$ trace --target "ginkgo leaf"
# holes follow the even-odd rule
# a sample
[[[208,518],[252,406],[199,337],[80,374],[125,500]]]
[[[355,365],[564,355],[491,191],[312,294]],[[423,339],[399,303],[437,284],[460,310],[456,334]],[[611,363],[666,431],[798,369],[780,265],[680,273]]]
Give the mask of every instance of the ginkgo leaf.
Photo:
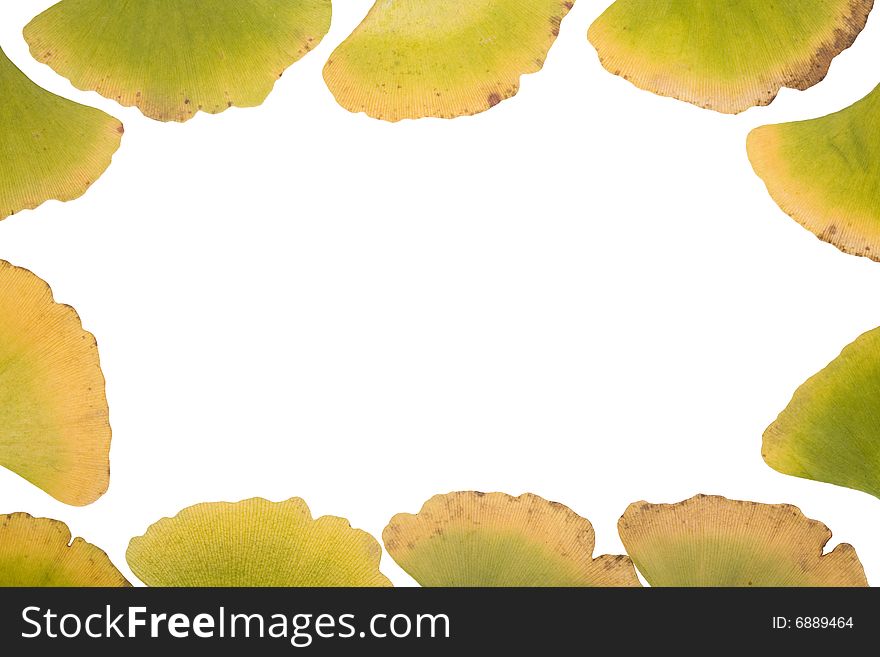
[[[699,495],[676,504],[654,504],[639,502],[631,504],[619,521],[618,529],[625,547],[639,571],[652,586],[707,587],[782,587],[867,586],[864,570],[852,546],[842,543],[829,553],[823,555],[823,549],[832,536],[830,530],[820,522],[806,518],[797,507],[785,504],[776,505],[730,500],[723,497]]]
[[[766,0],[740,0],[724,2],[712,0],[617,0],[591,26],[588,36],[606,70],[623,77],[639,88],[724,113],[738,113],[753,106],[770,104],[782,87],[807,89],[825,78],[833,58],[851,45],[865,25],[874,0],[800,0],[796,2],[770,2]]]
[[[120,144],[123,128],[119,121],[101,111],[58,97],[33,83],[0,51],[0,220],[25,209],[33,209],[49,200],[69,201],[82,196],[93,182],[105,171]]]
[[[324,79],[340,105],[352,112],[364,112],[372,117],[392,121],[408,118],[434,117],[449,118],[482,112],[517,94],[522,75],[539,71],[560,30],[561,22],[573,6],[573,0],[470,0],[463,2],[444,0],[377,0],[365,19],[331,56],[324,69]]]
[[[759,127],[748,136],[748,151],[754,170],[764,181],[771,196],[784,211],[821,239],[832,244],[844,252],[880,260],[880,86],[865,98],[844,110],[818,119]]]
[[[62,522],[45,518],[35,518],[25,513],[0,515],[0,587],[126,587],[131,585],[115,567],[103,551],[79,538],[71,539],[71,534],[67,526]]]
[[[252,107],[263,103],[283,71],[315,47],[330,28],[331,0],[238,0],[230,3],[213,0],[153,0],[146,2],[118,2],[114,0],[63,0],[32,20],[23,31],[34,58],[50,66],[80,89],[93,90],[124,105],[137,107],[148,117],[162,121],[187,121],[199,110],[214,114],[233,106]]]
[[[606,555],[593,559],[595,536],[591,524],[567,507],[530,494],[514,497],[501,493],[458,492],[432,497],[416,515],[397,514],[383,532],[383,540],[389,553],[400,566],[423,586],[470,587],[526,587],[640,586],[631,562],[628,557]]]
[[[30,272],[0,260],[0,463],[61,501],[75,506],[93,502],[106,491],[109,483],[109,453],[111,434],[104,382],[95,338],[83,329],[78,315],[71,307],[56,303],[47,284]]]
[[[236,503],[202,503],[185,509],[173,518],[165,518],[152,525],[143,536],[131,539],[126,555],[131,570],[148,586],[269,587],[375,587],[390,586],[390,582],[379,570],[381,548],[376,540],[366,532],[352,528],[346,519],[326,516],[313,520],[305,502],[297,497],[277,504],[257,497]]]
[[[782,473],[860,490],[880,498],[880,327],[861,335],[826,367],[799,387],[788,405],[764,433],[762,455],[769,466]]]

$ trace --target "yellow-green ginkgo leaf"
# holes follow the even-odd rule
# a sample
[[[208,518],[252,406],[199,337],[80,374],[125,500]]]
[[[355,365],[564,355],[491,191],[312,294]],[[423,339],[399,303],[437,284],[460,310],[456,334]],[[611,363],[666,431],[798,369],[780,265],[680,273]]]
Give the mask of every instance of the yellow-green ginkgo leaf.
[[[395,561],[421,585],[431,587],[543,587],[640,586],[631,561],[628,557],[606,555],[593,559],[595,536],[591,523],[566,507],[531,494],[514,497],[501,493],[458,492],[432,497],[416,515],[398,513],[382,533],[386,548]]]
[[[561,22],[573,5],[573,0],[377,0],[363,22],[332,54],[324,69],[325,81],[341,106],[353,112],[364,112],[372,117],[392,121],[410,118],[433,117],[449,118],[483,112],[517,93],[522,75],[539,71],[559,32]]]
[[[109,453],[111,434],[104,382],[95,338],[82,328],[80,318],[71,307],[56,303],[47,284],[30,272],[0,260],[0,464],[67,504],[84,505],[93,502],[106,491],[109,483]]]
[[[880,87],[876,87],[868,96],[846,109],[831,115],[811,120],[764,126],[752,131],[748,139],[748,151],[754,170],[764,181],[772,197],[783,210],[814,234],[845,252],[880,260]]]
[[[829,553],[823,555],[823,549],[832,536],[830,530],[822,523],[806,518],[797,507],[785,504],[776,505],[730,500],[723,497],[699,495],[677,504],[654,504],[639,502],[631,504],[619,521],[618,528],[625,547],[639,571],[652,586],[707,587],[786,587],[867,586],[864,570],[852,546],[842,543]]]
[[[841,354],[824,369],[809,379],[797,389],[790,403],[764,433],[762,455],[769,466],[782,473],[860,490],[880,498],[880,327],[864,334],[843,350]]]
[[[35,518],[25,513],[0,515],[0,587],[125,587],[130,585],[102,550],[80,538],[71,539],[71,534],[67,526],[62,522],[45,518]]]
[[[93,90],[124,105],[137,107],[148,117],[162,121],[186,121],[200,110],[214,114],[233,106],[252,107],[263,103],[283,71],[315,47],[329,30],[332,0],[150,0],[146,2],[119,2],[115,0],[63,0],[32,20],[23,31],[35,59],[49,65],[80,89]]]
[[[824,79],[833,58],[852,44],[865,25],[874,0],[808,0],[786,1],[750,0],[617,0],[591,26],[588,36],[606,69],[643,89],[724,113],[738,113],[753,106],[770,104],[782,87],[806,89]]]
[[[120,144],[123,128],[119,121],[101,111],[58,97],[33,83],[0,51],[0,220],[25,209],[33,209],[48,200],[68,201],[80,197],[107,168]]]
[[[277,504],[257,497],[236,503],[202,503],[185,509],[173,518],[165,518],[152,525],[143,536],[132,539],[127,550],[127,560],[132,571],[149,586],[268,587],[390,587],[390,582],[379,570],[381,548],[376,540],[366,532],[351,528],[347,520],[329,516],[313,519],[305,502],[297,497]]]

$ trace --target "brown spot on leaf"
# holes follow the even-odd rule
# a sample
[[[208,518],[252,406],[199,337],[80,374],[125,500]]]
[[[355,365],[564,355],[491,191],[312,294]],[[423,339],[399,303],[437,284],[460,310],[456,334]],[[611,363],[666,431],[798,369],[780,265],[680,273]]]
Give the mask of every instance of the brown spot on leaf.
[[[850,0],[849,10],[843,21],[844,27],[835,30],[830,40],[822,44],[808,63],[799,71],[794,71],[789,78],[784,81],[784,86],[801,90],[808,89],[824,79],[834,58],[852,45],[865,26],[869,15],[874,5],[874,0]]]

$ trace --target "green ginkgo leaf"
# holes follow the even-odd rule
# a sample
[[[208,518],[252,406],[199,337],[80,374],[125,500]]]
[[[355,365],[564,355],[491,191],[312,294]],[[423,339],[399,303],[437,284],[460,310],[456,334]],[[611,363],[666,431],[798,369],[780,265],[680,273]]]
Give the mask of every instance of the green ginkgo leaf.
[[[131,585],[115,567],[103,551],[79,538],[73,539],[67,526],[62,522],[45,518],[36,518],[24,513],[0,515],[0,587],[126,587]]]
[[[567,507],[530,494],[514,497],[500,493],[459,492],[432,497],[416,515],[397,514],[383,532],[383,540],[389,553],[400,566],[424,587],[527,587],[640,586],[631,561],[628,557],[604,555],[593,559],[595,536],[590,523]]]
[[[353,112],[364,112],[372,117],[392,121],[410,118],[433,117],[449,118],[482,112],[517,94],[522,75],[539,71],[559,32],[561,22],[573,6],[573,0],[470,0],[466,2],[447,0],[377,0],[364,21],[332,54],[324,69],[325,81],[341,106]]]
[[[25,209],[34,209],[48,200],[68,201],[80,197],[106,169],[120,144],[123,128],[119,121],[100,111],[57,96],[34,84],[0,51],[0,220]]]
[[[841,111],[818,119],[759,127],[748,136],[748,151],[754,170],[764,181],[772,197],[783,210],[814,234],[845,252],[880,260],[880,87],[876,87],[866,98]]]
[[[861,335],[824,369],[809,379],[797,389],[790,403],[764,433],[762,455],[769,466],[782,473],[860,490],[880,498],[880,327]]]
[[[676,504],[653,504],[638,502],[629,506],[617,525],[624,545],[639,571],[652,586],[705,587],[778,587],[867,586],[864,570],[852,546],[842,543],[829,553],[823,555],[823,549],[832,536],[830,530],[822,523],[806,518],[797,507],[785,504],[775,505],[730,500],[723,497],[700,495]]]
[[[721,112],[738,113],[753,106],[770,104],[782,87],[807,89],[824,78],[834,57],[851,45],[865,25],[874,0],[802,0],[794,1],[740,0],[722,2],[718,0],[617,0],[590,26],[589,37],[606,69],[625,78],[639,88]]]
[[[342,518],[326,516],[313,520],[305,502],[297,497],[277,504],[257,497],[236,503],[202,503],[185,509],[173,518],[165,518],[152,525],[145,535],[131,539],[126,556],[131,570],[148,586],[259,587],[390,587],[390,582],[379,570],[381,548],[376,540],[364,531],[354,529]]]
[[[49,285],[30,272],[0,260],[0,464],[34,484],[62,502],[73,505],[83,505],[93,502],[106,491],[109,483],[109,453],[111,434],[104,382],[95,338],[83,329],[77,313],[69,306],[55,303]]]
[[[62,0],[29,23],[23,31],[34,57],[55,69],[80,89],[93,90],[124,105],[137,107],[148,117],[162,121],[186,121],[200,110],[214,114],[233,106],[250,107],[263,103],[283,71],[315,47],[328,31],[331,17],[331,0],[239,0],[226,2],[215,0],[150,0],[146,2],[119,2],[115,0]]]

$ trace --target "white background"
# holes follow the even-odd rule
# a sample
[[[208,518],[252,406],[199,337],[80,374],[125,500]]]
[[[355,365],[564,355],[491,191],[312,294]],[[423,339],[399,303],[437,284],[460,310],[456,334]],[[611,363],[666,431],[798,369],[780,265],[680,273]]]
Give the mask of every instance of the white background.
[[[594,523],[598,553],[622,551],[615,522],[631,501],[675,502],[701,492],[766,502],[792,502],[830,526],[837,541],[854,543],[871,581],[880,582],[880,502],[863,493],[777,474],[760,459],[761,435],[797,387],[860,334],[880,324],[880,264],[840,253],[791,221],[771,201],[745,156],[745,135],[759,124],[821,115],[847,106],[874,88],[880,52],[880,21],[875,15],[853,48],[836,58],[827,80],[807,92],[784,91],[774,104],[732,118],[643,92],[603,70],[584,33],[609,0],[578,0],[541,72],[524,78],[520,95],[477,117],[389,124],[349,113],[335,103],[320,74],[327,56],[363,18],[372,0],[337,1],[331,31],[316,50],[286,72],[263,107],[199,116],[187,124],[162,124],[73,86],[30,58],[20,29],[51,0],[20,0],[0,8],[0,45],[33,80],[55,92],[101,108],[125,121],[124,142],[109,170],[82,199],[19,214],[0,224],[0,258],[30,269],[52,285],[57,300],[74,306],[99,343],[113,426],[111,487],[103,499],[83,509],[64,506],[8,471],[0,470],[0,512],[23,511],[64,520],[75,533],[105,549],[127,577],[126,542],[156,520],[197,502],[302,496],[316,515],[337,514],[378,536],[394,512],[415,512],[432,494],[465,489],[532,492],[567,504]],[[382,570],[401,586],[413,582],[385,555]]]

